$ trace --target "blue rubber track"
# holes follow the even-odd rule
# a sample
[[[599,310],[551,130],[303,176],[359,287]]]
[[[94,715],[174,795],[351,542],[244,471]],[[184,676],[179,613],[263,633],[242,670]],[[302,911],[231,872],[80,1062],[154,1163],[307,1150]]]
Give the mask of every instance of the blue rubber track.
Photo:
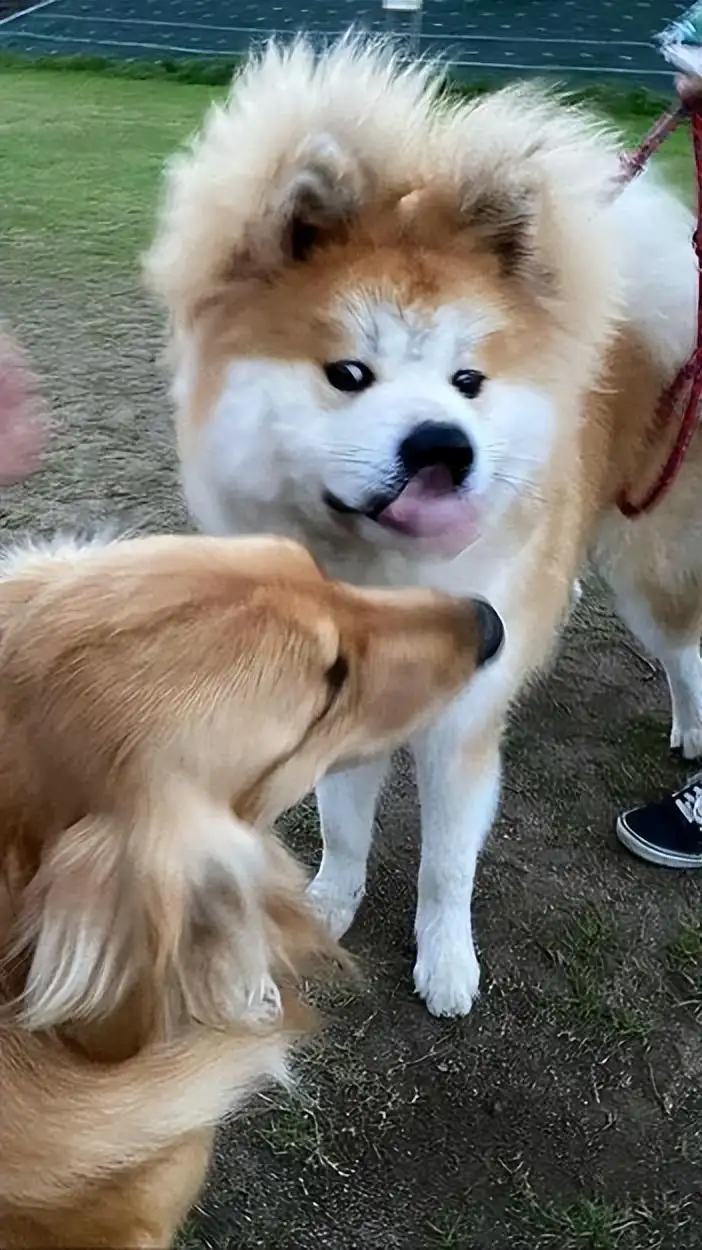
[[[624,87],[645,86],[667,92],[672,76],[652,42],[655,35],[686,5],[658,0],[425,0],[420,22],[414,15],[385,13],[380,0],[358,4],[348,0],[146,0],[42,0],[31,5],[28,0],[25,9],[0,18],[0,48],[39,54],[83,54],[132,59],[225,58],[241,54],[273,32],[288,37],[300,29],[326,38],[354,25],[362,29],[399,32],[410,37],[418,50],[441,53],[462,76],[478,78],[539,74],[586,81],[617,81]]]

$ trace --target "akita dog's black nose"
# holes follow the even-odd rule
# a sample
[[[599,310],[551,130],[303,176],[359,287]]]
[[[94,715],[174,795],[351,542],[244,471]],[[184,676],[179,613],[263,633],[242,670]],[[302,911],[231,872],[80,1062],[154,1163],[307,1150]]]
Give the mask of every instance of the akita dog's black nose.
[[[454,487],[462,485],[469,473],[474,460],[474,448],[464,431],[457,424],[426,421],[416,426],[400,445],[398,454],[402,465],[411,478],[425,468],[443,467],[449,471]]]

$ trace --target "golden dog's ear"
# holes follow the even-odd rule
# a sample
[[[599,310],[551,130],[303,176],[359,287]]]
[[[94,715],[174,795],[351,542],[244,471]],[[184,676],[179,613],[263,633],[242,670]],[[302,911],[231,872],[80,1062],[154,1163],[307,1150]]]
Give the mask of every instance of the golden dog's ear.
[[[9,956],[29,964],[23,992],[14,1006],[25,1028],[35,1030],[107,1016],[121,1003],[136,981],[138,952],[143,954],[146,936],[143,917],[133,898],[132,882],[123,862],[123,833],[111,819],[102,816],[83,819],[64,832],[46,852],[37,872],[25,890]]]
[[[47,853],[25,896],[13,953],[30,963],[23,994],[15,1006],[26,1029],[35,1030],[106,1018],[119,1009],[136,989],[152,1020],[167,1037],[186,1019],[217,1025],[270,1019],[281,1012],[280,980],[298,973],[303,956],[326,952],[330,944],[303,902],[303,878],[281,847],[234,818],[227,808],[217,807],[174,783],[166,803],[128,824],[111,817],[89,817],[68,829]]]

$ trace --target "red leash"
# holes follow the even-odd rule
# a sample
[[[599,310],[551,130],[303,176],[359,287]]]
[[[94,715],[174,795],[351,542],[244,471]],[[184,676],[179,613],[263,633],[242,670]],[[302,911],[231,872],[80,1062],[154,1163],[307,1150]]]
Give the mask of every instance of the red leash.
[[[655,413],[654,434],[663,434],[682,405],[683,409],[679,428],[673,447],[653,484],[640,501],[632,502],[627,488],[622,490],[616,500],[619,509],[625,517],[633,519],[649,511],[670,487],[681,467],[697,426],[702,403],[702,114],[698,111],[691,112],[682,107],[661,118],[648,133],[639,148],[623,160],[622,181],[625,185],[641,172],[650,157],[683,120],[690,117],[697,179],[698,199],[698,218],[693,240],[698,270],[698,302],[696,347],[693,354],[674,379],[661,395]]]

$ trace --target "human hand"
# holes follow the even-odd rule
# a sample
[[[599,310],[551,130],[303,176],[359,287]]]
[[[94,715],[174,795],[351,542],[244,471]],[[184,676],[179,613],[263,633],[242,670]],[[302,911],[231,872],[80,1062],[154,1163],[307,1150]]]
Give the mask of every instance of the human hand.
[[[38,467],[47,434],[47,423],[35,380],[20,350],[12,340],[0,333],[0,485],[6,485],[22,479]]]
[[[697,109],[702,109],[702,77],[690,74],[677,76],[675,83],[676,89],[680,100],[683,105],[690,110]]]

